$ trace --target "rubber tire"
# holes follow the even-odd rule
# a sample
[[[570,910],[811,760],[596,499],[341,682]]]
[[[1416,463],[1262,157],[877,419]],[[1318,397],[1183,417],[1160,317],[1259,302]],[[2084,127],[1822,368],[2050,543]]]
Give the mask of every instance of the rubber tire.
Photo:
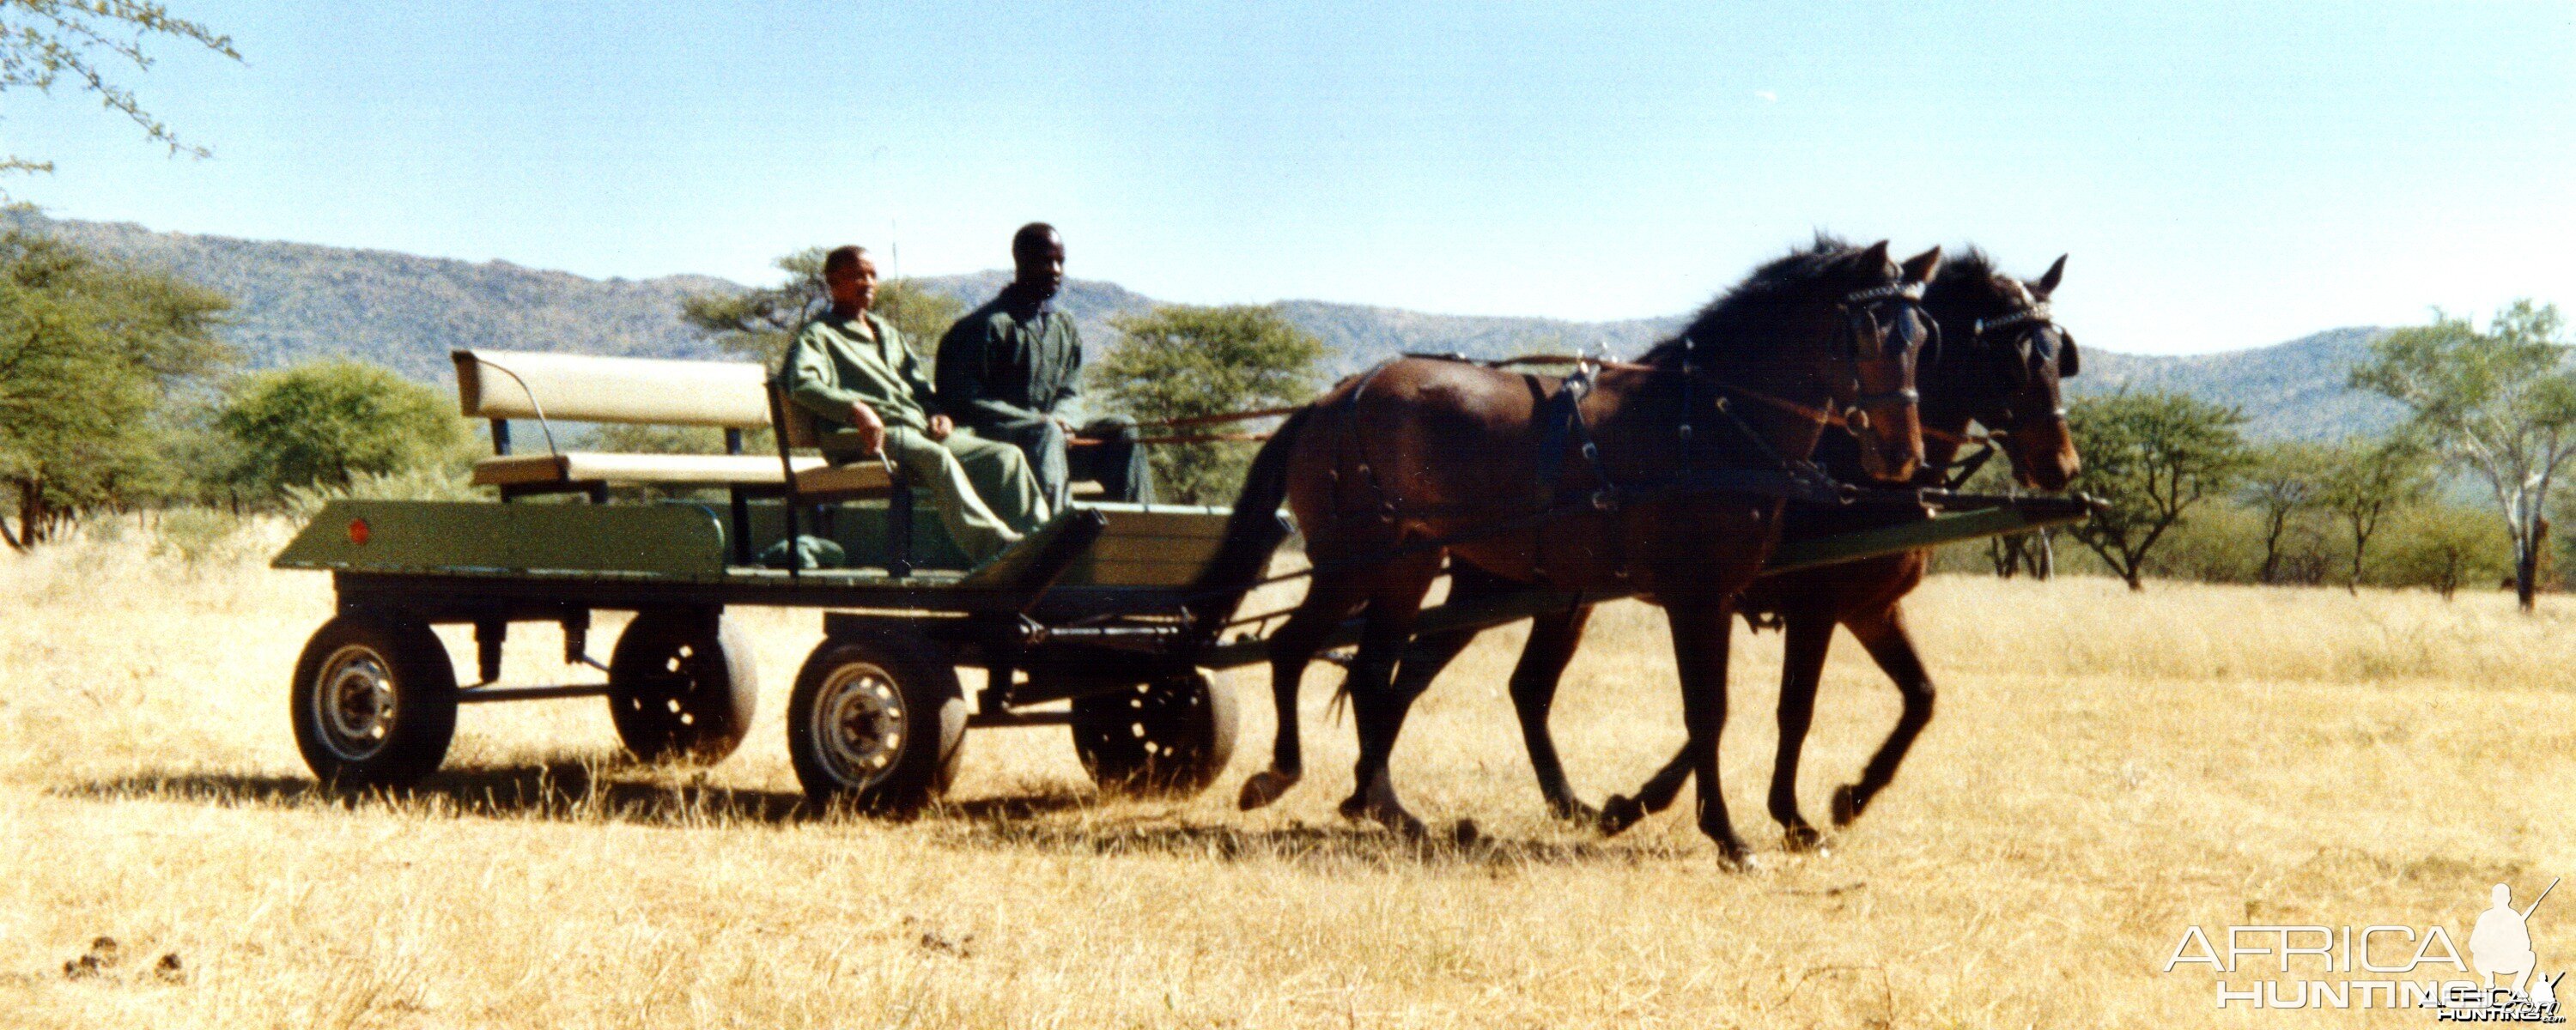
[[[801,667],[787,713],[788,747],[794,770],[809,799],[819,806],[845,805],[871,814],[896,817],[913,816],[951,785],[963,754],[968,714],[967,703],[950,656],[937,644],[908,629],[886,626],[864,628],[823,641]],[[838,672],[854,664],[873,665],[889,679],[902,704],[903,728],[892,765],[874,776],[861,778],[847,774],[826,754],[824,694]]]
[[[1232,758],[1236,737],[1236,709],[1230,693],[1216,688],[1211,677],[1201,670],[1146,684],[1139,684],[1122,691],[1074,699],[1071,727],[1076,752],[1096,783],[1106,790],[1144,796],[1187,796],[1201,791],[1220,776]]]
[[[709,763],[720,761],[737,749],[753,725],[758,691],[756,669],[747,635],[735,623],[714,613],[684,609],[660,609],[640,611],[619,637],[609,663],[609,710],[618,734],[629,752],[648,763],[680,758]],[[678,675],[669,668],[674,660],[686,663]]]
[[[454,733],[458,688],[453,666],[443,643],[425,623],[405,616],[376,612],[347,612],[327,622],[310,638],[297,663],[291,691],[291,720],[300,752],[311,770],[326,787],[348,789],[409,787],[436,770],[443,761]],[[353,646],[372,653],[384,668],[393,693],[395,717],[381,745],[368,754],[343,754],[327,741],[331,732],[323,725],[321,677],[334,656]]]

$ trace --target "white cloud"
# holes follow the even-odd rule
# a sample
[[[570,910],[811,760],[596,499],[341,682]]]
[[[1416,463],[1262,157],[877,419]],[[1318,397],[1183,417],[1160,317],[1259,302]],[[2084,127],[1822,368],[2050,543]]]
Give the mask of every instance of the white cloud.
[[[1776,103],[1778,97],[1775,91],[1768,89],[1762,89],[1754,91],[1753,95],[1757,98],[1765,102]]]

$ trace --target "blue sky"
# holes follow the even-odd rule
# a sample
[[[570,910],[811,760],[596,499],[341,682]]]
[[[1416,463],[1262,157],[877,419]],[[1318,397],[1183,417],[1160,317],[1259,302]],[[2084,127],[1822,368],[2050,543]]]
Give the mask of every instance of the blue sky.
[[[178,9],[234,35],[245,63],[175,50],[136,83],[146,103],[216,158],[172,161],[83,97],[13,91],[0,100],[0,147],[61,166],[9,189],[63,217],[134,221],[158,229],[370,247],[629,277],[695,272],[766,281],[768,260],[803,245],[849,241],[898,252],[905,273],[1002,266],[1011,228],[1041,218],[1064,228],[1074,276],[1112,280],[1161,299],[1211,303],[1310,298],[1463,313],[1615,318],[1686,310],[1818,227],[1911,249],[1974,240],[2026,275],[2071,252],[2058,314],[2092,346],[2148,353],[2255,347],[2336,325],[2420,321],[2432,305],[2481,314],[2516,296],[2576,300],[2576,3],[1680,4],[1670,6],[1297,4],[407,4],[358,15],[339,5],[185,2]]]

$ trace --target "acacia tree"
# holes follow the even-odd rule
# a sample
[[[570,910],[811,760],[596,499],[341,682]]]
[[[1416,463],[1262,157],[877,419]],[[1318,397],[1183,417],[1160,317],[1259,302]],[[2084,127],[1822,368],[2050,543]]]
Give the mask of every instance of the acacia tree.
[[[2085,465],[2078,486],[2107,504],[2089,520],[2072,527],[2072,534],[2113,568],[2132,590],[2140,590],[2147,556],[2194,507],[2233,488],[2249,458],[2238,428],[2245,419],[2239,412],[2179,394],[2154,392],[2079,399],[2070,405],[2069,422]]]
[[[430,387],[414,383],[381,366],[356,361],[326,360],[248,376],[234,384],[214,420],[217,428],[234,443],[238,457],[230,478],[264,500],[273,500],[292,487],[346,486],[355,475],[396,473],[439,464],[456,457],[468,434],[450,399]]]
[[[2329,462],[2327,449],[2314,443],[2291,441],[2267,445],[2252,452],[2238,497],[2263,520],[2263,558],[2257,575],[2260,582],[2268,584],[2278,582],[2283,541],[2296,517],[2316,507],[2324,490],[2323,478]]]
[[[228,363],[232,355],[213,335],[227,299],[181,280],[102,261],[79,247],[40,235],[11,230],[0,234],[0,483],[15,493],[17,528],[0,519],[0,542],[23,552],[49,539],[86,505],[117,502],[156,463],[160,410],[171,389]]]
[[[2352,372],[2351,384],[2394,398],[2412,409],[2410,429],[2429,442],[2444,462],[2467,469],[2485,483],[2505,520],[2512,549],[2517,598],[2524,611],[2532,609],[2538,560],[2546,525],[2544,514],[2557,473],[2576,452],[2576,378],[2558,309],[2524,299],[2496,315],[2482,334],[2467,319],[2436,312],[2434,324],[2397,330],[2374,342],[2372,358]]]
[[[2374,442],[2349,442],[2325,452],[2325,464],[2316,503],[2339,518],[2353,545],[2347,585],[2349,592],[2355,592],[2364,575],[2369,544],[2389,516],[2429,495],[2433,478],[2422,448],[2401,435]]]
[[[166,145],[173,155],[211,156],[205,148],[183,141],[171,128],[147,110],[132,89],[121,84],[115,76],[120,66],[131,65],[134,72],[148,71],[154,60],[145,50],[148,39],[158,37],[211,52],[237,62],[241,58],[231,39],[200,23],[175,16],[162,5],[144,0],[0,0],[0,91],[24,87],[49,93],[67,83],[98,98],[102,106],[131,120],[151,142]],[[0,159],[0,172],[51,172],[54,163],[13,155]]]
[[[1114,316],[1110,323],[1123,336],[1115,349],[1086,368],[1091,392],[1104,398],[1109,409],[1147,423],[1283,406],[1310,398],[1326,347],[1269,306],[1206,307],[1166,305],[1141,316]],[[1149,455],[1162,494],[1182,503],[1216,503],[1230,500],[1238,490],[1253,447],[1247,442],[1206,442],[1156,446]]]
[[[827,295],[821,274],[826,248],[814,247],[783,256],[774,263],[787,277],[777,285],[737,291],[699,294],[683,299],[681,319],[726,351],[770,365],[781,362],[797,328],[815,311]],[[934,357],[940,339],[965,309],[964,304],[913,279],[898,279],[881,282],[872,309],[904,336],[910,346],[925,359]]]

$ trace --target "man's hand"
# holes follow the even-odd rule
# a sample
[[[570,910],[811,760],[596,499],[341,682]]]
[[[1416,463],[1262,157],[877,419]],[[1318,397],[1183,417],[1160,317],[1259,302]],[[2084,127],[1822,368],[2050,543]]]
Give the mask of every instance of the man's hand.
[[[1072,422],[1065,418],[1051,415],[1050,419],[1057,425],[1066,437],[1071,438],[1076,434],[1077,428]]]
[[[850,426],[856,431],[863,446],[871,452],[882,453],[885,436],[885,426],[880,417],[865,402],[852,402]]]
[[[933,442],[943,441],[954,432],[954,423],[950,416],[939,414],[930,416],[926,435]]]

